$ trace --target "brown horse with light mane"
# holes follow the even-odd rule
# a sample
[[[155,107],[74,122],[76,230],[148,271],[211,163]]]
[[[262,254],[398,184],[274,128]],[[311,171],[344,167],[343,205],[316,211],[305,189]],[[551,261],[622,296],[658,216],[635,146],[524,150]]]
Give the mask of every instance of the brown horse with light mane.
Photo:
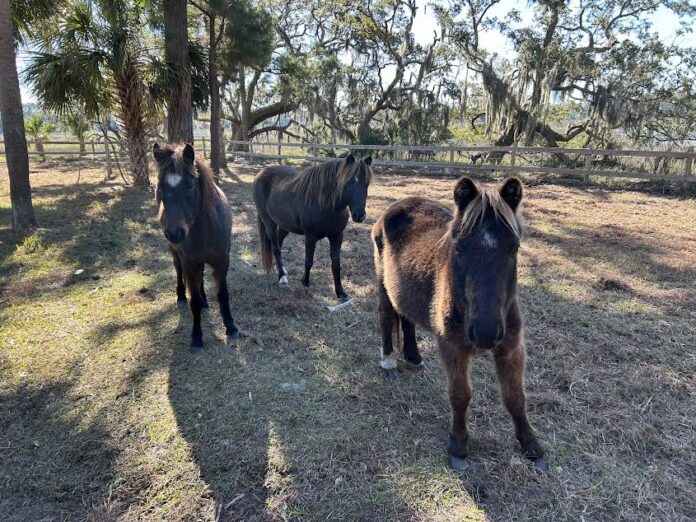
[[[522,233],[522,225],[518,211],[522,198],[522,184],[515,178],[507,179],[499,189],[483,188],[467,177],[459,180],[454,190],[455,213],[438,202],[418,197],[407,198],[393,204],[373,226],[372,234],[379,301],[380,324],[383,341],[380,364],[390,377],[396,377],[396,360],[392,345],[393,331],[403,330],[403,348],[405,359],[413,365],[421,365],[421,358],[416,344],[415,324],[436,334],[442,359],[447,376],[452,419],[448,450],[450,463],[456,469],[465,469],[470,465],[466,459],[468,434],[465,416],[471,397],[469,370],[472,357],[492,352],[501,390],[502,399],[514,422],[516,435],[524,453],[539,469],[546,469],[544,450],[528,421],[524,388],[525,352],[522,320],[517,297],[517,255]]]
[[[203,285],[204,268],[206,263],[213,268],[213,274],[218,286],[217,296],[228,339],[234,343],[240,335],[232,317],[229,306],[229,296],[226,277],[228,272],[232,219],[230,204],[222,191],[216,184],[209,168],[201,162],[195,160],[194,148],[189,144],[161,146],[155,143],[153,153],[159,170],[156,191],[156,198],[159,209],[159,218],[173,258],[177,279],[176,293],[179,303],[186,303],[186,287],[191,297],[190,305],[193,316],[191,351],[197,352],[203,349],[201,322],[201,309],[208,307]]]

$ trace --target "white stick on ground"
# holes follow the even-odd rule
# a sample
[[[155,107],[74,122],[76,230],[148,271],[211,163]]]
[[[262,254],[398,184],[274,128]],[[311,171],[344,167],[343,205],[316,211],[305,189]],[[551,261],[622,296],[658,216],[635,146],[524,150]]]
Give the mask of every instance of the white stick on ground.
[[[353,298],[349,299],[349,300],[334,306],[327,306],[327,309],[332,313],[339,311],[342,309],[347,307],[352,302]]]

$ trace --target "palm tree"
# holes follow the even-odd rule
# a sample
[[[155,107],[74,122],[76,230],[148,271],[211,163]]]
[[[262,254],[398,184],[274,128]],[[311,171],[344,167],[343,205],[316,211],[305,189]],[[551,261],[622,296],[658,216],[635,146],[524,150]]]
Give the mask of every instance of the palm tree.
[[[5,152],[10,182],[10,192],[12,211],[12,223],[14,231],[19,231],[37,225],[33,209],[29,176],[29,166],[27,146],[25,134],[21,95],[16,64],[15,37],[16,31],[11,9],[10,0],[0,0],[0,75],[3,79],[3,85],[0,91],[0,109],[4,134]]]
[[[114,113],[123,132],[124,146],[129,158],[133,182],[136,186],[149,187],[149,152],[147,144],[149,121],[152,111],[147,89],[143,79],[148,56],[143,44],[142,28],[145,4],[140,0],[77,0],[70,3],[57,15],[56,23],[42,36],[40,48],[26,70],[26,75],[35,93],[46,108],[59,114],[79,111],[88,118],[101,121],[104,115]]]
[[[71,113],[66,116],[65,122],[70,133],[78,139],[80,146],[80,154],[84,155],[86,151],[85,135],[93,128],[91,124],[81,113]]]
[[[41,155],[41,161],[46,162],[46,156],[44,146],[44,141],[48,138],[51,133],[55,132],[56,128],[54,124],[45,121],[41,115],[34,114],[25,121],[25,133],[31,137],[37,152]]]

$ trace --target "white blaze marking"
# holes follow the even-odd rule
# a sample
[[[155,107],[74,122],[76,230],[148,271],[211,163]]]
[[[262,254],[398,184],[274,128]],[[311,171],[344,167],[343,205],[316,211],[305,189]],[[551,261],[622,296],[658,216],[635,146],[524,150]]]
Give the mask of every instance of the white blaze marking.
[[[182,176],[178,174],[172,174],[174,173],[170,174],[165,175],[165,181],[170,187],[174,187],[176,186],[181,182]]]
[[[387,356],[383,356],[380,360],[380,368],[387,370],[397,369],[397,362],[395,354],[391,353],[393,354]]]
[[[497,241],[487,230],[484,234],[482,241],[482,246],[489,249],[493,249],[497,248]]]
[[[279,283],[281,286],[285,286],[289,284],[288,277],[285,275],[284,275],[280,278]]]

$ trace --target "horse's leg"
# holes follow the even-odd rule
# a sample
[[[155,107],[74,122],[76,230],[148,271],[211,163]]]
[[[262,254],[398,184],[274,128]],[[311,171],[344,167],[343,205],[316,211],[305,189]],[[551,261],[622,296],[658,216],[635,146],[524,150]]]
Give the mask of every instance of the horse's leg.
[[[333,276],[336,295],[341,299],[347,299],[348,297],[342,286],[341,277],[340,252],[343,240],[343,232],[329,238],[330,244],[330,250],[331,264]]]
[[[282,262],[281,243],[279,239],[281,232],[276,223],[271,220],[266,220],[264,223],[271,245],[276,264],[278,276],[279,284],[283,286],[288,284],[288,279],[284,268]]]
[[[397,361],[393,349],[393,333],[395,322],[398,316],[382,282],[380,280],[379,285],[378,305],[380,324],[380,328],[382,336],[382,345],[380,361],[380,366],[391,380],[398,376],[397,369]]]
[[[209,308],[209,304],[207,298],[204,287],[204,273],[201,277],[200,291],[201,297],[202,308],[204,309],[208,309]]]
[[[516,436],[520,443],[524,454],[536,463],[534,464],[541,469],[547,469],[547,464],[542,458],[545,452],[528,421],[526,406],[526,396],[524,388],[525,353],[521,344],[509,350],[498,354],[495,358],[495,364],[500,386],[503,403],[513,419]]]
[[[235,341],[239,339],[239,331],[235,324],[230,310],[229,301],[229,295],[226,277],[228,269],[228,265],[226,264],[223,266],[214,270],[214,275],[218,288],[218,292],[217,297],[223,322],[226,328],[226,334],[229,341]]]
[[[183,269],[181,260],[177,251],[170,246],[169,248],[173,258],[173,261],[176,272],[177,282],[176,290],[178,303],[184,303],[187,301],[186,294],[186,290],[185,283],[183,275]]]
[[[404,336],[403,347],[405,359],[410,363],[416,366],[422,365],[422,358],[418,350],[415,332],[415,324],[401,315],[400,319]]]
[[[305,268],[302,283],[304,286],[308,287],[310,283],[310,272],[313,265],[313,261],[314,257],[317,240],[313,236],[309,234],[305,234]]]
[[[201,324],[202,297],[200,292],[202,284],[204,265],[196,263],[186,267],[186,278],[191,296],[191,300],[190,304],[193,317],[193,322],[191,346],[192,353],[200,352],[203,348],[203,342]]]
[[[281,281],[285,276],[285,284],[289,283],[287,277],[288,275],[287,270],[286,270],[282,261],[282,249],[283,243],[285,239],[289,233],[287,230],[277,227],[276,238],[278,245],[278,253],[276,257],[276,263],[278,268],[279,278]]]
[[[454,469],[463,470],[467,469],[470,465],[466,459],[467,453],[468,430],[466,424],[466,413],[471,397],[471,389],[469,373],[470,361],[470,356],[461,352],[459,348],[446,344],[441,341],[440,346],[441,353],[448,379],[448,392],[452,414],[452,420],[448,446],[449,462]]]

